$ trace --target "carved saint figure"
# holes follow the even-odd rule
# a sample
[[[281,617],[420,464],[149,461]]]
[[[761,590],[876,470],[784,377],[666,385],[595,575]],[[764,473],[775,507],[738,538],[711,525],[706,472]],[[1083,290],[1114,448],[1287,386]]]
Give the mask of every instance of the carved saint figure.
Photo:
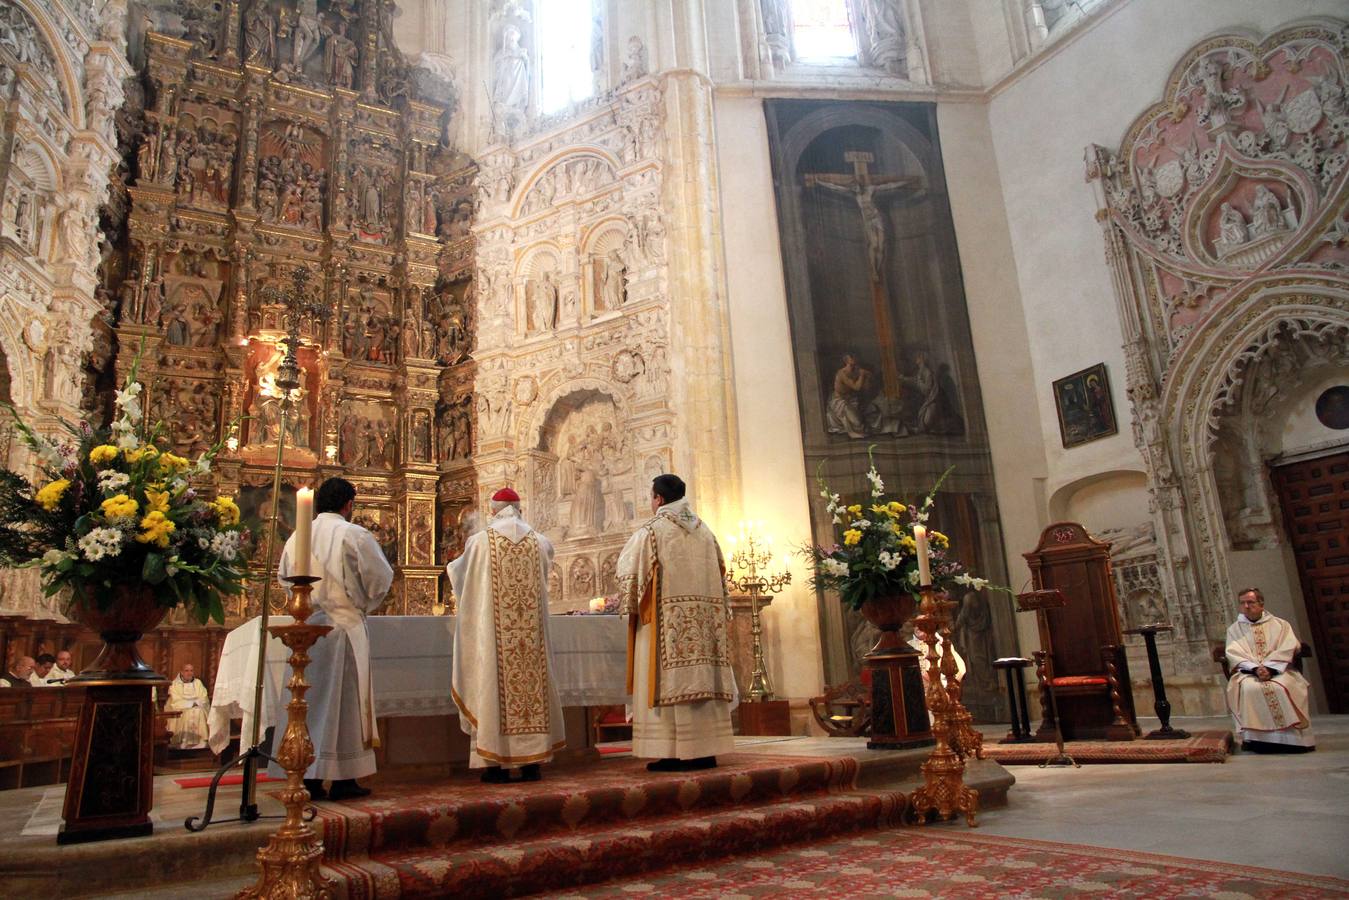
[[[529,57],[527,52],[519,43],[521,35],[519,29],[510,23],[502,29],[501,40],[493,65],[492,101],[499,127],[503,126],[507,128],[525,111],[529,100]]]
[[[904,75],[905,50],[904,46],[905,32],[896,0],[862,0],[860,7],[864,18],[867,50],[865,63],[871,66],[884,69],[892,75]]]
[[[600,308],[604,310],[615,310],[621,307],[625,299],[626,266],[619,248],[610,249],[601,264],[602,268],[600,296]]]
[[[643,42],[640,38],[634,35],[629,38],[626,53],[621,72],[621,83],[627,83],[645,77],[648,71],[647,52]]]
[[[1250,231],[1254,236],[1259,237],[1285,230],[1284,211],[1277,196],[1267,185],[1261,184],[1256,187],[1252,203]]]
[[[300,73],[307,62],[317,51],[321,40],[320,29],[320,20],[318,16],[316,0],[300,0],[292,35],[292,51],[291,66],[296,73]]]
[[[1220,228],[1220,236],[1219,243],[1231,247],[1235,247],[1245,243],[1249,240],[1248,228],[1245,220],[1241,213],[1228,202],[1224,202],[1221,207],[1219,222]]]
[[[546,272],[542,280],[537,282],[531,281],[527,297],[529,330],[535,333],[552,331],[556,327],[558,292],[557,285],[552,281],[552,272]]]
[[[267,0],[254,0],[244,15],[244,35],[245,59],[250,60],[261,59],[271,63],[275,56],[275,24],[267,5]]]

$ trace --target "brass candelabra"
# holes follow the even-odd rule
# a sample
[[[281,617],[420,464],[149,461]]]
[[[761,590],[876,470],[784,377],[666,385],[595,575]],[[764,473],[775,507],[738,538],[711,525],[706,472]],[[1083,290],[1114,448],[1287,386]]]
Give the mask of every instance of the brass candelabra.
[[[929,585],[922,589],[922,602],[913,622],[927,646],[926,658],[928,675],[925,698],[933,718],[932,729],[936,745],[921,769],[926,783],[911,795],[912,811],[919,822],[925,822],[929,812],[936,812],[941,820],[963,813],[969,826],[974,827],[978,804],[978,792],[964,784],[965,757],[972,751],[982,756],[982,744],[962,733],[962,711],[966,720],[969,716],[960,701],[956,665],[949,632],[949,601],[939,598]],[[970,734],[979,735],[971,726],[966,725]],[[942,654],[938,654],[938,643],[942,644]]]
[[[287,706],[288,722],[275,760],[286,770],[287,782],[279,796],[286,809],[285,821],[257,856],[261,871],[258,883],[238,893],[238,898],[272,898],[283,900],[333,897],[332,886],[319,870],[324,845],[304,815],[310,797],[303,783],[305,772],[316,756],[307,724],[307,685],[303,676],[310,661],[308,652],[317,640],[333,629],[331,625],[311,625],[306,622],[313,610],[310,600],[313,584],[322,579],[314,576],[291,576],[286,578],[292,592],[286,609],[294,620],[292,624],[271,626],[268,632],[281,640],[291,651],[289,663],[294,673],[288,683],[291,699]]]
[[[734,548],[726,578],[727,586],[731,591],[748,596],[750,600],[753,669],[747,698],[755,702],[773,699],[774,694],[763,656],[761,619],[759,609],[760,598],[778,593],[791,582],[790,571],[769,575],[768,570],[773,558],[771,539],[758,537],[753,528],[741,522],[741,532],[738,538],[731,538]],[[733,574],[737,571],[742,573],[738,579]]]

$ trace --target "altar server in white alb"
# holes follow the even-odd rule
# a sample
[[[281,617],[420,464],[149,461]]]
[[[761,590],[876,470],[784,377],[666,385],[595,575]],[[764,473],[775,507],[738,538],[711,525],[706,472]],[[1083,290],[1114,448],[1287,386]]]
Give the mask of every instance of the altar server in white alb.
[[[481,777],[487,783],[510,782],[509,768],[520,767],[522,781],[539,781],[542,763],[550,762],[555,752],[565,746],[565,729],[549,642],[547,576],[554,554],[552,544],[522,518],[518,493],[505,487],[491,497],[492,518],[485,529],[467,538],[463,554],[446,566],[458,604],[452,667],[452,696],[459,712],[460,726],[470,738],[470,768],[486,768]]]
[[[316,758],[305,774],[305,784],[313,799],[343,800],[371,793],[355,780],[376,772],[374,749],[377,743],[366,618],[383,604],[393,579],[393,571],[374,536],[366,529],[351,522],[357,490],[342,477],[325,480],[315,493],[309,574],[319,577],[310,596],[316,611],[308,623],[334,625],[333,630],[317,641],[310,653],[312,661],[306,672],[309,729]],[[297,573],[294,533],[287,542],[278,568],[281,578]],[[284,691],[274,720],[274,753],[284,732],[289,691]],[[283,778],[285,773],[272,764],[268,773]],[[323,781],[332,780],[331,788],[325,791]]]
[[[1246,750],[1267,753],[1298,753],[1315,750],[1315,741],[1308,714],[1309,685],[1301,673],[1290,668],[1300,644],[1288,622],[1265,611],[1263,594],[1256,588],[1247,588],[1238,595],[1240,614],[1227,633],[1226,655],[1233,672],[1227,687],[1227,703]]]
[[[209,732],[207,714],[210,705],[209,696],[203,682],[195,676],[195,667],[190,663],[183,666],[178,677],[171,682],[168,690],[167,711],[179,711],[180,715],[169,721],[169,729],[171,733],[170,746],[176,749],[198,749],[206,747]]]
[[[630,537],[617,563],[623,611],[629,615],[628,689],[632,695],[634,756],[656,759],[646,767],[654,772],[714,768],[717,755],[735,749],[730,715],[737,696],[729,655],[729,610],[723,557],[713,533],[695,514],[685,497],[685,483],[676,476],[666,474],[653,479],[651,503],[655,516]]]

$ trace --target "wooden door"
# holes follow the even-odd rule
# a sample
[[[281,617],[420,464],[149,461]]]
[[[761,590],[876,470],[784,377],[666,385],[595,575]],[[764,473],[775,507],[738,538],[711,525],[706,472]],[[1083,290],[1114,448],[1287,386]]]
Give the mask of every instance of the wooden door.
[[[1280,497],[1287,532],[1294,550],[1318,664],[1331,713],[1349,712],[1349,452],[1273,468],[1271,472]]]

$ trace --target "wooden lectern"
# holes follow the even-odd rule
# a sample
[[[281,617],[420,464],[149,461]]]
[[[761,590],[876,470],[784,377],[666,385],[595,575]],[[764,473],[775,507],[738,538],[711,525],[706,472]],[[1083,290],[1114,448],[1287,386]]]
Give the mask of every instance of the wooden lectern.
[[[1041,740],[1055,740],[1060,730],[1064,740],[1132,740],[1139,734],[1111,570],[1108,545],[1091,537],[1079,523],[1063,522],[1046,527],[1035,550],[1023,555],[1030,567],[1035,591],[1018,596],[1020,610],[1036,612],[1041,647],[1045,654],[1044,665],[1037,672],[1044,718],[1035,736]],[[1047,701],[1048,689],[1052,688],[1057,707],[1057,722]],[[1062,601],[1049,602],[1054,594],[1062,594]]]

